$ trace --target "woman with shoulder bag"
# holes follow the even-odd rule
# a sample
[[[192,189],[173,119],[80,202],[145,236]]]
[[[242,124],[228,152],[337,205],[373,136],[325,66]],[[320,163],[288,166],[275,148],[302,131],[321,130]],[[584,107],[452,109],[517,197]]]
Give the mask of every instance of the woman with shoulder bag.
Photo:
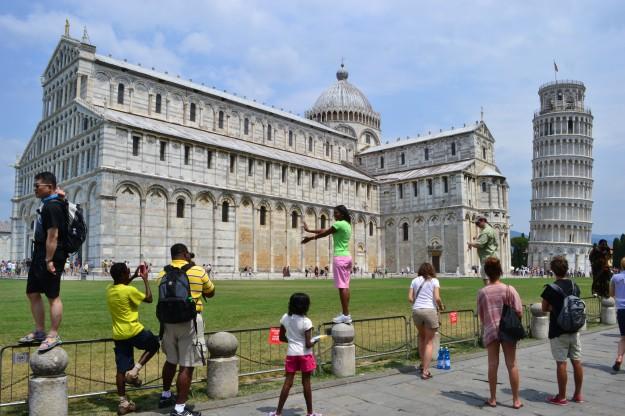
[[[424,381],[433,377],[429,370],[432,357],[433,339],[439,326],[438,311],[444,308],[440,296],[440,284],[436,276],[433,266],[429,263],[423,263],[418,270],[418,276],[412,282],[408,294],[408,300],[412,306],[412,314],[413,320],[418,332],[418,340],[419,356],[421,359],[421,365],[419,369],[421,372],[421,377]]]
[[[520,319],[522,312],[522,302],[516,290],[512,287],[500,282],[500,278],[503,274],[500,261],[494,257],[488,257],[484,263],[484,271],[490,282],[478,292],[477,302],[478,314],[483,327],[483,343],[486,347],[488,352],[488,378],[490,393],[489,399],[485,401],[485,406],[496,407],[497,371],[498,373],[500,345],[503,351],[512,391],[514,409],[520,409],[523,405],[519,397],[519,373],[516,361],[516,345],[518,337],[511,337],[500,331],[500,324],[505,305]]]

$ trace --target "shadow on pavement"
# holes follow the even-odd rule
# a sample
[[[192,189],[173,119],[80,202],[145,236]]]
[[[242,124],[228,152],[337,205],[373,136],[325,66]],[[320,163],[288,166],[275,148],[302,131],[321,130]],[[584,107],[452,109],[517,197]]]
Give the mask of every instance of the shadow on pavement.
[[[480,396],[473,392],[461,391],[454,390],[450,391],[446,391],[442,390],[441,395],[445,397],[466,403],[468,405],[480,407],[483,407],[486,396]]]

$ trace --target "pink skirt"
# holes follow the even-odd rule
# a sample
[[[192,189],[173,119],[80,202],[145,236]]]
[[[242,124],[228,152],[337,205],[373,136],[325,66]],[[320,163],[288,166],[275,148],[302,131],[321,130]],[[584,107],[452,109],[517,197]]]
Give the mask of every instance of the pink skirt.
[[[334,256],[333,259],[333,272],[334,284],[336,288],[349,288],[350,279],[352,266],[352,261],[351,256]]]

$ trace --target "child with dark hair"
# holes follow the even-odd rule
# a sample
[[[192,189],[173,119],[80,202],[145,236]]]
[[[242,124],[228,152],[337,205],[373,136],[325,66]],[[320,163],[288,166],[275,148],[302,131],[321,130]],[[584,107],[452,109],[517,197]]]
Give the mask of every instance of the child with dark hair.
[[[138,375],[139,370],[146,364],[159,349],[158,337],[148,330],[139,322],[138,307],[142,302],[151,303],[153,299],[148,282],[148,274],[146,265],[139,266],[131,278],[129,268],[124,263],[114,263],[109,270],[114,282],[106,288],[106,292],[108,309],[112,316],[115,357],[117,370],[116,381],[119,402],[117,414],[123,415],[137,410],[135,404],[127,398],[125,388],[126,383],[136,387],[142,385]],[[129,284],[137,276],[141,276],[145,286],[145,294]],[[137,363],[134,362],[134,347],[144,351]]]
[[[313,325],[310,319],[306,317],[310,304],[310,297],[304,293],[294,293],[289,299],[288,313],[284,314],[280,321],[281,325],[279,337],[282,342],[288,342],[287,356],[285,362],[285,381],[280,394],[279,401],[276,411],[270,412],[268,416],[280,416],[293,383],[296,372],[301,370],[303,391],[307,409],[307,416],[323,416],[313,412],[311,382],[311,375],[317,366],[312,350],[314,343],[312,336]]]

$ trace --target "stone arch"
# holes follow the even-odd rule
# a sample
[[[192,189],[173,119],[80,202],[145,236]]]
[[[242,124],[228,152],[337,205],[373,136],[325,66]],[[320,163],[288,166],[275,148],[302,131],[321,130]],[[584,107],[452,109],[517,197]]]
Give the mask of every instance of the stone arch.
[[[210,191],[199,191],[195,196],[194,203],[197,203],[196,204],[201,201],[208,202],[209,202],[213,205],[215,205],[215,199],[213,195]]]
[[[135,192],[139,195],[140,199],[144,199],[144,195],[143,193],[140,185],[133,181],[125,180],[116,185],[115,194],[119,194],[120,192],[125,193],[129,192],[127,191]]]

